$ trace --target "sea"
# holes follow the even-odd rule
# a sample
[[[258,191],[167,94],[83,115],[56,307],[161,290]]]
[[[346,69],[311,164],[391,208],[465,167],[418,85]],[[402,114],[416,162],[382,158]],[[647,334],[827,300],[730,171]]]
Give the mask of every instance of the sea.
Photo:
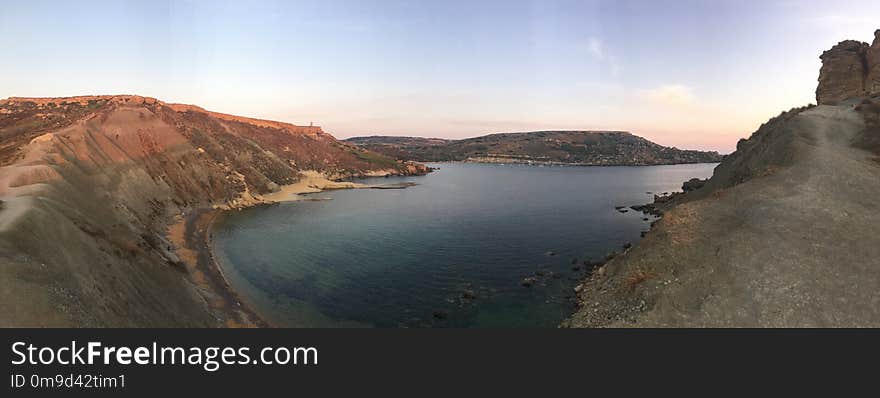
[[[423,176],[360,179],[356,182],[375,185],[417,184],[404,189],[356,189],[328,191],[306,195],[303,200],[228,212],[214,225],[213,250],[228,280],[244,301],[274,325],[285,327],[371,327],[540,328],[555,327],[575,310],[574,287],[589,274],[592,264],[639,241],[642,231],[648,231],[654,218],[626,207],[652,202],[654,195],[679,191],[687,179],[710,177],[716,164],[624,167],[580,167],[455,163],[430,164],[438,170]]]

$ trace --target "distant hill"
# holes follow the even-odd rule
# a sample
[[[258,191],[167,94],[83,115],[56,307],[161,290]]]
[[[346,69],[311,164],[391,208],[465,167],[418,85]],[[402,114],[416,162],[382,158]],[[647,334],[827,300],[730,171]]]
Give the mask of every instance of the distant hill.
[[[354,137],[344,141],[372,151],[404,160],[429,161],[465,161],[491,163],[523,163],[589,165],[654,165],[720,162],[723,156],[715,152],[684,150],[663,146],[626,132],[608,131],[537,131],[517,133],[501,133],[460,140],[450,140],[431,138],[386,136]]]

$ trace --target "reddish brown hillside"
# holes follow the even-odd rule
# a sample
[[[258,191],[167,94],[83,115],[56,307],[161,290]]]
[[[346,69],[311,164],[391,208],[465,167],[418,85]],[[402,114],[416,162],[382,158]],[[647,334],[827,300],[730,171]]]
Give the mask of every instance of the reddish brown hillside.
[[[209,112],[195,106],[167,104],[156,99],[137,96],[92,96],[61,98],[11,98],[0,102],[0,304],[0,325],[59,326],[211,326],[221,322],[244,323],[248,320],[217,307],[212,293],[192,283],[193,274],[181,273],[180,261],[164,237],[170,219],[182,213],[213,206],[239,207],[261,202],[260,196],[297,181],[302,170],[316,170],[332,179],[364,175],[417,174],[427,171],[422,164],[402,162],[340,142],[320,129]]]

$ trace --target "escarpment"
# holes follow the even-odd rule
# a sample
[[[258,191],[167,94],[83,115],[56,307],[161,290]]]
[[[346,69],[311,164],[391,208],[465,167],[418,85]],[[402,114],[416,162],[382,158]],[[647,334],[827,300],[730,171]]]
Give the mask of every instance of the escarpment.
[[[867,49],[865,57],[867,73],[866,74],[866,91],[870,94],[880,93],[880,30],[875,31],[875,38],[872,46]]]
[[[819,83],[816,91],[817,103],[821,105],[834,105],[850,98],[866,96],[880,93],[880,30],[876,30],[873,44],[850,40],[843,41],[821,54],[822,66],[819,77]]]
[[[581,307],[563,325],[577,327],[875,327],[880,326],[880,268],[876,259],[880,256],[880,238],[876,232],[876,197],[880,196],[880,101],[876,78],[878,39],[873,46],[853,41],[842,42],[824,54],[817,96],[820,105],[792,109],[766,122],[716,167],[711,178],[698,186],[648,206],[633,207],[663,213],[640,242],[598,268],[575,290]]]
[[[217,304],[216,294],[198,285],[200,275],[190,275],[165,237],[169,222],[184,212],[213,207],[236,208],[262,202],[261,195],[277,191],[279,186],[296,182],[302,170],[315,170],[335,179],[362,175],[417,174],[427,172],[422,164],[401,162],[338,141],[320,129],[209,112],[195,106],[171,104],[141,96],[93,96],[65,98],[11,98],[0,102],[0,310],[0,326],[214,326],[242,321],[242,314],[228,313]]]

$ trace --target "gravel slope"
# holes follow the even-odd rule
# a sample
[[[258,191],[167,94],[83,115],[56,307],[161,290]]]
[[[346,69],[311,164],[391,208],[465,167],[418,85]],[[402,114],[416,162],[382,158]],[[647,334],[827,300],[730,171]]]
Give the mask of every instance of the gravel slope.
[[[616,326],[657,327],[781,327],[880,326],[880,219],[877,202],[880,197],[880,164],[867,152],[850,144],[866,131],[862,117],[849,106],[817,106],[769,123],[748,141],[762,140],[762,145],[742,145],[742,152],[721,164],[707,187],[686,196],[684,202],[669,210],[642,242],[596,271],[592,280],[584,284],[579,296],[583,307],[564,325],[575,327]]]

